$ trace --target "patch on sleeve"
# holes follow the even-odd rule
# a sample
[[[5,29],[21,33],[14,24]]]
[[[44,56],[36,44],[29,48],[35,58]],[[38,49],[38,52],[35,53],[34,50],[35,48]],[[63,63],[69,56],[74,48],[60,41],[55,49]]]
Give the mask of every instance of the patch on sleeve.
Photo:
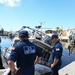
[[[15,50],[15,47],[10,48],[13,50]]]
[[[60,48],[56,48],[56,51],[60,51]]]

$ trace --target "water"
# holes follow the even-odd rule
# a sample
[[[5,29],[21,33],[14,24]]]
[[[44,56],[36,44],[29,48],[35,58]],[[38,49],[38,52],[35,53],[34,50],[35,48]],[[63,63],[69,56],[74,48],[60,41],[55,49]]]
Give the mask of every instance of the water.
[[[7,47],[7,48],[11,46],[12,42],[12,39],[8,38],[10,37],[4,36],[0,36],[1,37],[1,41],[0,46],[3,48]]]

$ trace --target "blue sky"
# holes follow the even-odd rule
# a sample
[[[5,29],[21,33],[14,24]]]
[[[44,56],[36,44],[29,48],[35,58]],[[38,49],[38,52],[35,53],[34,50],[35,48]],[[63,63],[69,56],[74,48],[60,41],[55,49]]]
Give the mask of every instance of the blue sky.
[[[0,0],[0,27],[3,27],[5,31],[6,30],[18,30],[23,26],[29,26],[33,28],[35,28],[35,26],[40,25],[41,21],[42,23],[42,28],[53,28],[60,27],[64,29],[73,28],[75,27],[75,0]]]

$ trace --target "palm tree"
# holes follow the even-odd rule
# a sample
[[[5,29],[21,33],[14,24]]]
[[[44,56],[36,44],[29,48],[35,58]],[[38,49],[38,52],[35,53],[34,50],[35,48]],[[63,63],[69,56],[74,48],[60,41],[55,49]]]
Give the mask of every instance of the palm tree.
[[[58,27],[56,27],[56,29],[57,33],[62,34],[63,30],[62,28]]]

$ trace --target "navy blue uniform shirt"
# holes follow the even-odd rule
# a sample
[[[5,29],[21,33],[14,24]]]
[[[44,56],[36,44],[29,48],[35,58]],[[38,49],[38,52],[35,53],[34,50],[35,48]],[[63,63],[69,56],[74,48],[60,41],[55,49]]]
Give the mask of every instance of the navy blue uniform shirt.
[[[34,62],[36,58],[36,56],[37,56],[41,57],[42,55],[42,53],[40,49],[34,44],[27,40],[23,41],[21,41],[13,47],[15,48],[15,49],[11,51],[11,53],[8,59],[9,60],[13,60],[15,63],[15,60],[18,68],[20,67],[20,69],[17,73],[17,75],[34,75]]]

